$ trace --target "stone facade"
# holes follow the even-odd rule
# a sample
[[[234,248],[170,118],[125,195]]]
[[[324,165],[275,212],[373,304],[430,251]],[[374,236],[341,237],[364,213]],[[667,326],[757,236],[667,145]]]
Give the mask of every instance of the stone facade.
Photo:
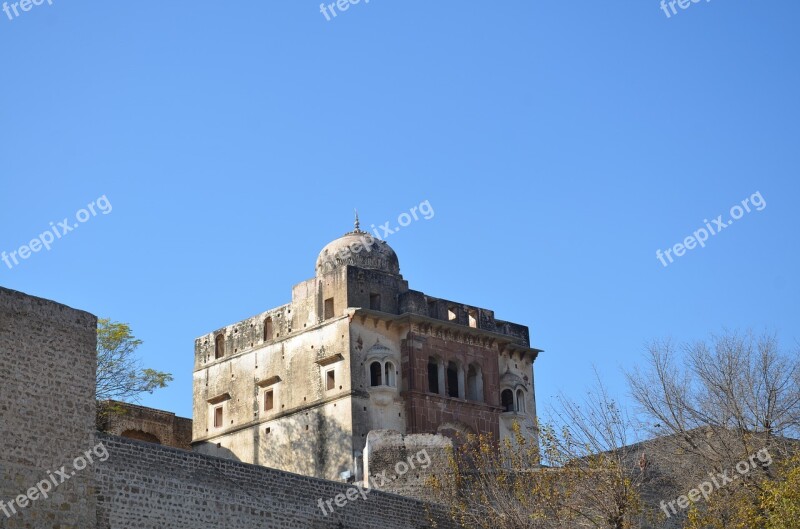
[[[385,242],[376,240],[357,228],[326,246],[317,259],[316,276],[293,287],[290,303],[201,336],[195,342],[194,401],[194,449],[199,452],[327,479],[364,479],[363,455],[369,431],[391,429],[403,434],[436,433],[452,436],[458,433],[490,433],[505,439],[514,421],[520,422],[526,434],[535,438],[536,401],[534,395],[533,364],[540,350],[530,347],[528,327],[497,319],[491,310],[431,296],[411,289],[401,275],[397,256]]]
[[[192,419],[177,417],[174,413],[117,401],[105,401],[99,403],[98,424],[98,430],[104,432],[115,435],[187,450],[191,450],[192,432]]]
[[[75,459],[94,446],[95,423],[96,331],[97,320],[93,315],[52,302],[0,287],[0,446],[0,501],[10,515],[12,508],[6,505],[38,484],[64,465],[70,473]],[[92,468],[78,472],[53,490],[47,499],[23,500],[24,508],[15,503],[13,509],[17,512],[9,517],[0,510],[0,527],[9,529],[36,528],[70,528],[91,529],[95,527],[94,497],[91,492],[93,481]]]

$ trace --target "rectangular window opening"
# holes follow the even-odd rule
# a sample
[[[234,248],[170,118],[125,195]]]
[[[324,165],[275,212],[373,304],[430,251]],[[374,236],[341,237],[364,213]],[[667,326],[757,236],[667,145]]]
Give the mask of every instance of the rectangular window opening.
[[[329,298],[324,301],[324,314],[323,316],[325,320],[330,319],[334,317],[334,298]]]
[[[439,383],[438,366],[435,361],[430,361],[428,365],[428,388],[430,393],[439,394]]]
[[[370,296],[370,309],[373,310],[381,310],[381,295],[376,293],[371,293]]]
[[[448,310],[448,319],[449,321],[453,321],[457,320],[457,309],[454,307],[449,307]]]
[[[269,411],[273,409],[274,405],[274,390],[270,390],[265,393],[264,404],[264,409],[265,411]]]

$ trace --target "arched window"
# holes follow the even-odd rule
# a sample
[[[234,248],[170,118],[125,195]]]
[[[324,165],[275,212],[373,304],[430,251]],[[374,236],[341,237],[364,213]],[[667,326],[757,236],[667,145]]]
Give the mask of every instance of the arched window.
[[[273,321],[271,317],[267,317],[264,323],[264,342],[269,341],[273,339]]]
[[[378,386],[382,385],[382,368],[381,363],[376,361],[371,363],[370,368],[370,386]]]
[[[505,412],[514,412],[514,395],[511,389],[504,389],[501,394],[501,404]]]
[[[387,386],[396,387],[396,377],[395,368],[392,362],[388,361],[385,364],[385,383]]]
[[[521,413],[525,413],[525,393],[522,389],[518,389],[516,393],[516,411]]]
[[[122,437],[142,441],[155,444],[162,444],[160,440],[155,435],[139,430],[126,430],[119,435]]]
[[[467,373],[466,396],[468,400],[482,402],[484,401],[483,388],[483,379],[481,367],[474,364],[470,364]]]
[[[225,356],[225,342],[224,335],[220,333],[215,339],[215,359],[219,359]]]
[[[449,397],[456,398],[460,398],[459,383],[459,367],[454,361],[449,361],[447,368],[447,393]]]
[[[430,357],[428,365],[428,390],[432,393],[439,394],[439,365],[438,361],[434,357]]]

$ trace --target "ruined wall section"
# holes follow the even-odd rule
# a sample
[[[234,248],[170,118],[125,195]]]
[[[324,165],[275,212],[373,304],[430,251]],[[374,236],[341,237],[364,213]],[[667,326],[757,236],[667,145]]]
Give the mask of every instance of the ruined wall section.
[[[408,291],[408,283],[401,276],[377,270],[363,269],[348,265],[347,270],[347,307],[373,310],[396,315],[401,313],[401,305],[398,300]]]
[[[425,501],[432,501],[431,478],[442,477],[452,473],[450,466],[450,459],[453,443],[450,439],[442,435],[424,434],[404,435],[398,432],[389,430],[369,432],[365,452],[365,471],[369,478],[369,482],[381,490]]]
[[[142,406],[116,401],[102,401],[99,407],[98,430],[114,435],[123,436],[147,441],[187,450],[191,450],[192,434],[192,419],[177,417],[174,413]]]

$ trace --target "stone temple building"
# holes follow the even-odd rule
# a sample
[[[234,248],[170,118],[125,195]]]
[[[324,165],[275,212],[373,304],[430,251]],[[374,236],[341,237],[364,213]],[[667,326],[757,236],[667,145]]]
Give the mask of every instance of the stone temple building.
[[[387,243],[360,230],[357,219],[355,229],[325,246],[317,259],[315,276],[292,287],[292,302],[206,334],[195,340],[193,449],[197,452],[326,479],[363,479],[368,432],[389,429],[404,434],[439,434],[453,438],[458,433],[491,433],[501,438],[508,437],[516,420],[526,435],[536,438],[533,364],[540,350],[530,347],[528,327],[494,318],[494,311],[413,291],[400,273],[399,258]]]

